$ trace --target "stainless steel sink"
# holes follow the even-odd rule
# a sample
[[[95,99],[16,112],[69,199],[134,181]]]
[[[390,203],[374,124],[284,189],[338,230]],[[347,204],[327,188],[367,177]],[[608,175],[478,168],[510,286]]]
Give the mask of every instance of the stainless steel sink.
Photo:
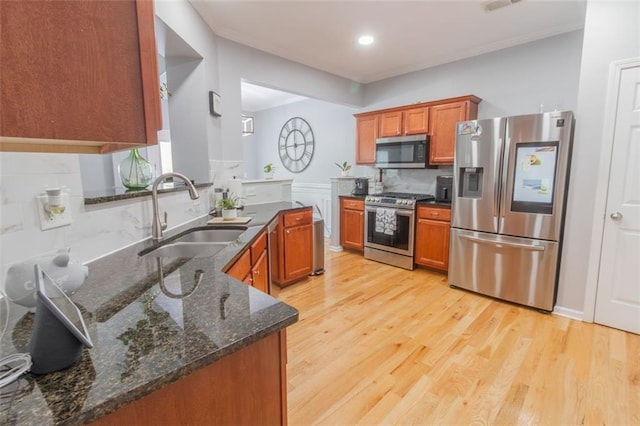
[[[246,228],[242,229],[210,229],[196,230],[174,240],[174,242],[205,243],[229,243],[235,240],[246,231]]]
[[[223,242],[217,243],[212,242],[202,243],[180,242],[173,243],[161,246],[154,250],[144,255],[146,257],[169,257],[182,258],[205,257],[209,257],[214,255],[218,252],[227,247],[228,243]]]
[[[146,257],[167,257],[184,258],[193,257],[209,257],[214,255],[238,239],[240,235],[246,231],[247,227],[235,227],[233,228],[200,229],[194,230],[147,253],[142,254]]]

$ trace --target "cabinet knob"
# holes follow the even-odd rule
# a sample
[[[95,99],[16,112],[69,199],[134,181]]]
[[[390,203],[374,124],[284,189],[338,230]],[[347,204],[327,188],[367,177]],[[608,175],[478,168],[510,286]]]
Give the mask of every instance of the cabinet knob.
[[[298,217],[297,216],[296,221],[298,221],[302,220],[302,217]]]
[[[286,233],[289,234],[290,234],[290,230],[286,230]]]
[[[432,212],[431,215],[434,216],[439,216],[439,212]]]

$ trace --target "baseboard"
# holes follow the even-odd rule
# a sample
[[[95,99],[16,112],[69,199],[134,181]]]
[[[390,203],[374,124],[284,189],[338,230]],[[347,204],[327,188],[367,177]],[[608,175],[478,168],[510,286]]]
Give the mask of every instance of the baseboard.
[[[581,321],[583,321],[583,312],[568,308],[560,306],[555,306],[553,310],[552,314],[571,319]]]
[[[329,245],[328,250],[334,252],[339,252],[343,251],[343,247],[341,246],[337,246]]]

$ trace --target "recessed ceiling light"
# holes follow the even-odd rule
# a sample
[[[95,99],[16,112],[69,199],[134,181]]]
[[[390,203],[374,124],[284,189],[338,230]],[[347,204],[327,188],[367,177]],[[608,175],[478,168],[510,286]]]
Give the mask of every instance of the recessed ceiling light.
[[[358,38],[358,43],[361,45],[371,45],[374,41],[374,40],[373,36],[369,35],[363,35]]]

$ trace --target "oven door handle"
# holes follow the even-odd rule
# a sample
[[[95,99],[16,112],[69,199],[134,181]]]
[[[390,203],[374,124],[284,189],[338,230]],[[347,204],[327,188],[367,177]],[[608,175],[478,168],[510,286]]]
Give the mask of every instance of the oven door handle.
[[[396,210],[396,215],[403,216],[411,217],[415,214],[414,210],[404,209],[399,209],[392,207],[381,207],[384,208]],[[371,212],[375,213],[377,208],[378,207],[365,207],[366,212]]]

